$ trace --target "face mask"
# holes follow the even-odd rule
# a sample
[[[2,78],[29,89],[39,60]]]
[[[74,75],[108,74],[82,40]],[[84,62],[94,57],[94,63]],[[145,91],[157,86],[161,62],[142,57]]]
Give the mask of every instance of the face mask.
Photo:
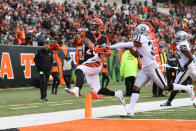
[[[65,57],[66,60],[69,60],[71,58],[69,57]]]

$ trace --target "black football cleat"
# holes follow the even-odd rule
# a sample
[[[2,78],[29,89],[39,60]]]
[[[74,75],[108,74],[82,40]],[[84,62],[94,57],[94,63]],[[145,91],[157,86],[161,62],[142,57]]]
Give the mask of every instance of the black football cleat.
[[[171,106],[171,102],[168,102],[168,101],[160,105],[162,107],[167,106]]]

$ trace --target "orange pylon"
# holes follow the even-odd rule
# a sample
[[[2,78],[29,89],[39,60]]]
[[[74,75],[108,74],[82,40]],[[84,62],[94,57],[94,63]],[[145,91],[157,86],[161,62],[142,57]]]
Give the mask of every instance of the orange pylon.
[[[85,97],[85,118],[91,118],[92,116],[92,98],[91,94],[86,94]]]

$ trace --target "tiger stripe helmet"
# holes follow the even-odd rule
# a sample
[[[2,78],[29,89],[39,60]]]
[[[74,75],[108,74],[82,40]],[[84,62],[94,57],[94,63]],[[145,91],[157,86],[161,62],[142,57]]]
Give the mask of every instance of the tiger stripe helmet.
[[[93,34],[97,32],[101,32],[103,29],[103,25],[104,27],[103,21],[99,18],[95,18],[91,21],[90,30]]]

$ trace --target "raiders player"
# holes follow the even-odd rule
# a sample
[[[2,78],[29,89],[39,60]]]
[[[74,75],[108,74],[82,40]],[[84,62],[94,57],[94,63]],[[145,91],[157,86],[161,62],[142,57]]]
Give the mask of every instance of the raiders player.
[[[83,44],[84,56],[84,60],[85,62],[78,66],[77,65],[76,72],[76,82],[75,87],[71,89],[65,88],[65,91],[75,96],[75,97],[79,97],[79,89],[81,89],[83,85],[84,81],[84,75],[86,79],[88,84],[90,85],[91,89],[95,94],[99,94],[111,96],[115,96],[118,100],[122,102],[123,105],[125,105],[125,101],[121,90],[115,91],[115,92],[110,90],[107,88],[102,88],[100,87],[99,74],[100,73],[102,69],[102,65],[99,55],[101,52],[95,50],[100,50],[96,47],[100,47],[97,45],[102,45],[108,42],[106,36],[102,35],[101,32],[103,27],[103,23],[101,19],[97,18],[94,18],[91,23],[89,30],[90,31],[85,32],[83,36],[82,35]]]
[[[180,66],[180,70],[177,75],[175,80],[174,83],[181,84],[186,80],[189,75],[192,79],[192,84],[195,84],[196,78],[196,70],[195,66],[193,62],[194,59],[192,54],[191,53],[191,49],[189,44],[187,40],[188,38],[188,36],[186,32],[184,31],[180,31],[176,33],[175,38],[177,42],[177,47],[176,45],[177,51],[178,59]],[[171,103],[173,99],[174,99],[178,92],[179,91],[172,91],[169,98],[167,102],[160,105],[161,106],[171,106]]]
[[[140,90],[143,85],[151,79],[161,88],[167,91],[168,89],[169,91],[176,90],[186,90],[186,91],[190,96],[192,101],[194,99],[194,95],[193,86],[191,85],[185,86],[173,83],[174,84],[168,85],[167,85],[166,81],[162,74],[158,64],[155,59],[154,49],[153,45],[152,40],[149,39],[148,35],[150,32],[150,30],[148,26],[144,24],[141,24],[137,26],[135,30],[135,36],[133,42],[119,43],[116,44],[111,46],[110,49],[128,48],[135,47],[136,51],[141,59],[142,66],[143,68],[139,73],[137,76],[134,86],[132,95],[130,100],[130,104],[128,109],[127,112],[122,115],[123,116],[134,116],[134,108],[136,103],[139,98]]]

